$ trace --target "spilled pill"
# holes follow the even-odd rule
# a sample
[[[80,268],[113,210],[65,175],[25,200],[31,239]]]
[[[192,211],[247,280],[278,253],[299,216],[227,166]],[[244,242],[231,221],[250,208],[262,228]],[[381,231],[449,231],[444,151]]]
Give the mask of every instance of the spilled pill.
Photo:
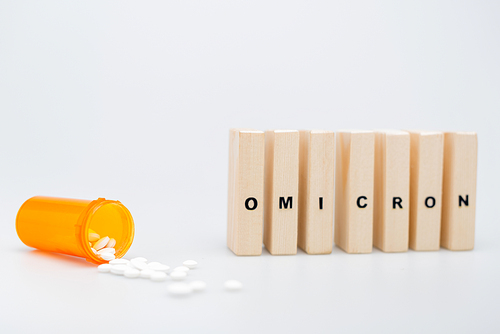
[[[141,270],[140,275],[141,278],[151,278],[151,275],[156,272],[155,271],[151,269],[143,269],[145,270]]]
[[[149,261],[148,266],[154,266],[162,264],[159,262],[156,262],[152,261],[154,262],[150,262]]]
[[[205,290],[206,286],[206,283],[198,280],[199,281],[194,281],[190,283],[192,290],[197,292]]]
[[[110,238],[107,236],[100,239],[95,243],[93,247],[95,250],[99,250],[105,247],[108,242],[109,242]]]
[[[171,276],[172,280],[174,280],[178,281],[183,280],[187,277],[187,273],[183,271],[174,271],[170,274],[170,278]]]
[[[126,265],[129,261],[125,259],[114,259],[109,262],[109,264],[113,265],[117,265],[121,264]]]
[[[153,270],[158,271],[167,272],[170,268],[169,266],[161,264],[162,263],[156,262],[152,262],[148,264],[148,268]]]
[[[136,269],[129,268],[124,271],[124,276],[128,278],[135,278],[139,277],[141,273],[140,271]]]
[[[183,265],[188,268],[192,269],[196,267],[198,263],[196,261],[192,260],[187,260],[183,262]]]
[[[115,255],[110,253],[103,253],[101,254],[100,255],[100,256],[103,260],[108,261],[113,260],[115,259]]]
[[[192,288],[189,284],[183,283],[171,283],[167,288],[167,289],[170,294],[177,295],[184,295],[188,294],[192,292]]]
[[[147,262],[147,259],[143,257],[137,257],[133,259],[130,261],[134,260],[138,261]]]
[[[188,272],[190,269],[188,267],[184,266],[181,266],[177,267],[173,270],[175,271]]]
[[[111,271],[111,267],[113,267],[109,264],[102,264],[98,266],[98,271],[102,273],[107,273]]]
[[[243,286],[242,283],[236,280],[229,280],[224,283],[224,287],[228,290],[234,291],[239,290],[241,290]]]
[[[167,277],[167,274],[163,272],[153,272],[150,277],[151,280],[156,282],[165,281]]]
[[[130,268],[126,265],[118,264],[120,265],[113,265],[111,268],[110,272],[113,274],[119,275],[123,275],[126,270]]]
[[[136,268],[136,269],[143,270],[148,268],[148,264],[146,262],[139,260],[135,259],[132,259],[130,262],[130,264]]]

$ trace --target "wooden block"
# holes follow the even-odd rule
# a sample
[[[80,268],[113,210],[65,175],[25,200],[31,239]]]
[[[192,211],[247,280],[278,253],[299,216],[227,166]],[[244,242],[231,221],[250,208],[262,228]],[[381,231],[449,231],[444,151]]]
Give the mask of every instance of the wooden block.
[[[374,176],[374,133],[369,131],[342,131],[337,133],[336,143],[335,210],[335,233],[334,238],[336,245],[348,253],[368,253],[372,252],[373,236],[373,198]]]
[[[440,246],[440,231],[442,199],[443,154],[444,136],[442,132],[420,131],[410,131],[410,141],[411,145],[410,152],[410,238],[409,245],[413,250],[422,251],[438,250]]]
[[[298,230],[298,246],[304,250],[307,254],[328,254],[332,252],[333,240],[333,211],[334,189],[334,146],[335,140],[334,133],[330,131],[308,130],[301,130],[300,134],[299,175]]]
[[[409,221],[410,197],[409,193],[410,171],[410,136],[408,132],[400,131],[377,131],[375,134],[375,171],[374,194],[374,211],[373,242],[374,246],[385,252],[403,252],[408,250],[409,236]]]
[[[261,255],[263,238],[264,186],[264,175],[265,137],[264,132],[238,129],[230,129],[229,163],[228,218],[227,245],[236,255]]]
[[[477,134],[472,132],[451,132],[444,135],[444,163],[443,186],[443,200],[441,230],[441,246],[451,250],[472,250],[474,246],[475,222],[476,194],[477,164]]]
[[[295,130],[268,130],[265,134],[265,186],[264,195],[265,199],[264,216],[264,243],[269,252],[273,255],[287,255],[296,254],[297,250],[297,225],[298,191],[299,147],[299,132]]]

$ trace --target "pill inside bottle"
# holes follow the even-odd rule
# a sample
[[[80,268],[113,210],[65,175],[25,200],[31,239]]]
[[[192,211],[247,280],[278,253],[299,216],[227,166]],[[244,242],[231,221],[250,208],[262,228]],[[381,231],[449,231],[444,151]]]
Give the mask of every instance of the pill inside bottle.
[[[108,262],[103,257],[92,250],[94,244],[104,238],[97,246],[113,248],[115,258],[120,258],[127,252],[131,245],[134,237],[134,224],[133,219],[128,209],[118,201],[101,198],[93,201],[85,200],[36,196],[29,199],[19,209],[16,220],[16,227],[17,233],[22,242],[31,247],[46,251],[55,252],[84,258],[93,263],[99,264]],[[104,257],[108,258],[110,253],[106,253]],[[100,245],[106,241],[107,245]]]

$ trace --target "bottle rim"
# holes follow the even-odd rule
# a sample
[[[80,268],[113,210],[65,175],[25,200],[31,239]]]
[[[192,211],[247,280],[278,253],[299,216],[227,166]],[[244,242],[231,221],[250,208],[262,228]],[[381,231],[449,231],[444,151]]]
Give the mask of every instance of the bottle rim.
[[[126,242],[121,244],[124,245],[116,250],[115,257],[120,258],[126,253],[131,246],[134,238],[134,224],[132,216],[128,209],[120,202],[115,200],[107,200],[104,198],[99,198],[89,203],[89,204],[85,210],[81,215],[78,222],[79,228],[76,232],[80,247],[87,261],[92,263],[99,264],[107,263],[108,262],[99,257],[94,253],[89,245],[88,232],[90,225],[91,219],[96,212],[105,205],[113,204],[118,206],[123,212],[126,219],[126,223],[123,222]]]

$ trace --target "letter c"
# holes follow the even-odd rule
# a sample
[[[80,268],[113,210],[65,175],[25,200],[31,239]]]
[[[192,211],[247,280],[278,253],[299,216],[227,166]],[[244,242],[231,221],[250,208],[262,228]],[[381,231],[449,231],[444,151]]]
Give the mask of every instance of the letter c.
[[[367,200],[367,197],[363,196],[359,196],[361,197],[358,197],[357,202],[356,202],[358,207],[361,208],[365,208],[367,207],[367,203],[366,203],[362,205],[361,202],[362,199]]]

